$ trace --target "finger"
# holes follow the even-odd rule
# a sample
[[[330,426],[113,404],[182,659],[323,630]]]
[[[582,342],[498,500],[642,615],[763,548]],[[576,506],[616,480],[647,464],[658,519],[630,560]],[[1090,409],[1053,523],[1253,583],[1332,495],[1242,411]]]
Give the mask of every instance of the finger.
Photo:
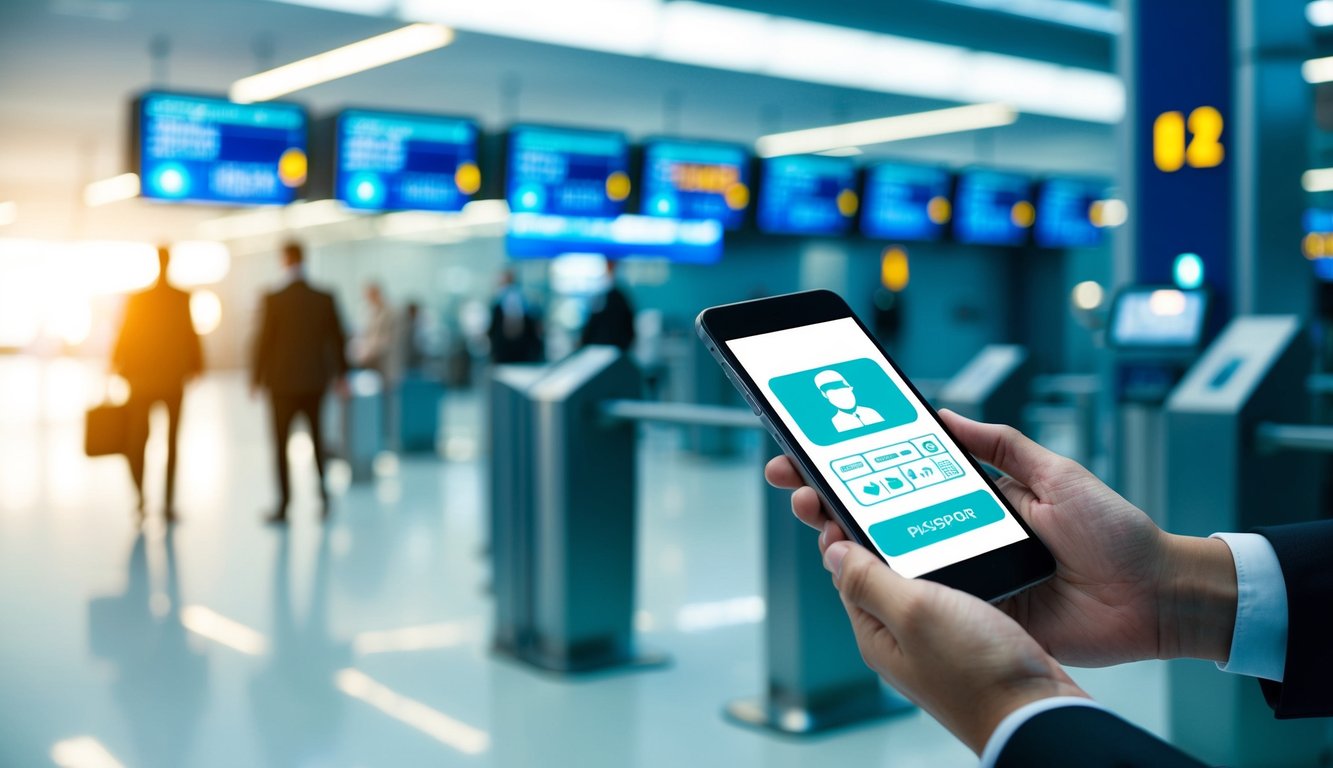
[[[833,521],[825,521],[819,537],[819,543],[821,554],[827,551],[827,548],[836,542],[848,540],[841,527]]]
[[[824,557],[825,566],[833,573],[836,586],[847,604],[865,611],[880,621],[897,637],[898,632],[895,628],[903,624],[907,615],[913,612],[921,600],[920,596],[928,582],[907,579],[896,573],[881,560],[864,548],[849,541],[829,545]]]
[[[941,410],[938,414],[967,450],[979,459],[1030,487],[1041,480],[1042,472],[1061,459],[1058,455],[1045,449],[1010,426],[977,422],[948,410]]]
[[[797,518],[807,525],[821,531],[828,518],[824,512],[822,503],[817,492],[811,487],[802,487],[794,491],[791,498],[792,509]]]
[[[1009,476],[1004,476],[997,479],[996,483],[1006,498],[1024,520],[1030,523],[1030,507],[1038,499],[1031,489]]]
[[[793,489],[802,487],[805,483],[792,463],[784,454],[774,458],[767,463],[764,473],[767,481],[775,487]]]

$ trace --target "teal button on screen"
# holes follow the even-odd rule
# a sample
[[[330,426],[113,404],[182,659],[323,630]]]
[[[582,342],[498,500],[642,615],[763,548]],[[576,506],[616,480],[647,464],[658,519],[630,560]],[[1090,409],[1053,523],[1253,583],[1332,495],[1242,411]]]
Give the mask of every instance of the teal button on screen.
[[[808,439],[818,445],[825,446],[910,423],[917,418],[917,411],[880,365],[867,357],[775,377],[768,382],[772,392],[792,416]]]
[[[988,491],[976,491],[963,496],[872,525],[867,532],[884,553],[890,556],[899,556],[961,534],[1003,520],[1005,511]]]

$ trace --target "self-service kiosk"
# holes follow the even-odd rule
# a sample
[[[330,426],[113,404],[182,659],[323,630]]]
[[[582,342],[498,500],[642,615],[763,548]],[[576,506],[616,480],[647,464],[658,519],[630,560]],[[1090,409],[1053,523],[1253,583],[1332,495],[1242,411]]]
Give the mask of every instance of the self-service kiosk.
[[[1122,289],[1113,300],[1107,331],[1108,346],[1113,350],[1116,441],[1112,458],[1112,479],[1120,493],[1160,522],[1165,505],[1162,470],[1164,464],[1162,408],[1172,390],[1202,350],[1207,340],[1209,296],[1205,290],[1185,291],[1173,287],[1133,285]]]

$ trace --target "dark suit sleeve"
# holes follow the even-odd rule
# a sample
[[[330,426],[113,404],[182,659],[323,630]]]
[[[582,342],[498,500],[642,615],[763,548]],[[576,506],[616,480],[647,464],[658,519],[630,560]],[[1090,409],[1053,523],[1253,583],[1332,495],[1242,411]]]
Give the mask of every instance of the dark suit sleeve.
[[[1265,697],[1279,719],[1333,716],[1333,520],[1260,528],[1255,531],[1268,539],[1278,557],[1287,594],[1288,614],[1288,636],[1283,683],[1260,680]]]
[[[1025,722],[1009,737],[996,762],[996,768],[1065,768],[1072,765],[1084,768],[1202,768],[1203,764],[1160,739],[1104,710],[1082,706],[1066,706],[1041,712]]]
[[[267,381],[267,367],[271,358],[271,350],[274,334],[271,302],[271,297],[265,296],[260,308],[259,330],[256,336],[252,355],[251,378],[252,386],[259,387]]]

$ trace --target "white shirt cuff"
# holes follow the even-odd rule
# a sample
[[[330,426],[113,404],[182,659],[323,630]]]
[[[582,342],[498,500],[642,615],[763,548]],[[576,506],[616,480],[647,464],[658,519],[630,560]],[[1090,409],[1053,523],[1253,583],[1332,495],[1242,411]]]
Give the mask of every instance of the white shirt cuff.
[[[1236,569],[1238,593],[1237,610],[1229,660],[1216,666],[1222,671],[1281,682],[1284,674],[1288,629],[1288,609],[1285,583],[1279,560],[1271,544],[1263,535],[1249,533],[1216,533],[1211,537],[1223,540],[1231,550]]]
[[[980,768],[993,768],[1008,741],[1017,730],[1030,719],[1046,711],[1067,706],[1083,706],[1108,711],[1105,707],[1090,699],[1082,697],[1062,696],[1039,700],[1028,704],[1012,712],[1002,720],[990,737],[981,755]]]

